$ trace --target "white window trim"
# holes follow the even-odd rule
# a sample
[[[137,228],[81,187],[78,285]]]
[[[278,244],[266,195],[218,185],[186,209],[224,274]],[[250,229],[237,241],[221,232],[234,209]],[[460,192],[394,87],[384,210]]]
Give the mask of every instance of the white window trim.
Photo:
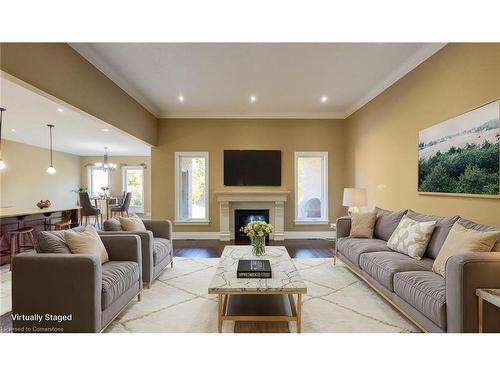
[[[294,192],[295,196],[294,203],[295,220],[294,221],[296,225],[324,225],[329,224],[328,201],[328,152],[295,152],[294,159],[294,178],[295,182],[294,187]],[[298,211],[298,179],[297,162],[299,157],[323,157],[323,175],[324,179],[322,188],[324,200],[322,210],[324,213],[323,217],[316,219],[300,219],[297,217]]]
[[[175,219],[174,223],[180,225],[207,225],[210,223],[209,206],[210,201],[209,196],[209,152],[175,152],[175,156],[174,160],[175,166]],[[206,160],[206,188],[205,197],[206,217],[203,219],[180,219],[180,208],[179,193],[180,189],[179,168],[180,163],[179,162],[181,157],[204,157]]]
[[[143,171],[142,182],[142,194],[143,202],[142,206],[136,206],[130,205],[131,210],[129,210],[133,212],[144,213],[145,211],[145,192],[144,187],[145,183],[144,172],[144,166],[140,165],[126,165],[128,166],[123,166],[121,167],[122,171],[122,190],[123,192],[127,191],[127,183],[126,179],[127,173],[126,175],[127,170],[141,170]]]
[[[90,198],[96,197],[98,195],[97,192],[93,192],[92,190],[93,180],[92,174],[92,170],[98,170],[102,168],[93,165],[89,165],[88,167],[87,165],[87,182],[89,194]],[[107,175],[107,186],[111,188],[110,185],[110,173],[108,170]]]

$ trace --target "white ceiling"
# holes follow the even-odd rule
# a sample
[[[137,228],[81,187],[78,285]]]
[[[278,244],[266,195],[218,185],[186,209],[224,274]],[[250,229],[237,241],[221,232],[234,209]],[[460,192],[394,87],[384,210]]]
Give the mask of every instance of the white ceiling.
[[[53,132],[53,144],[55,150],[82,156],[91,156],[102,155],[105,147],[109,147],[109,155],[114,156],[123,156],[128,155],[143,156],[150,155],[150,147],[138,140],[89,115],[80,112],[66,105],[57,102],[43,95],[1,76],[0,81],[0,106],[8,110],[4,112],[2,130],[2,138],[9,140],[41,147],[47,148],[49,140],[47,124],[55,125]],[[102,129],[108,129],[107,133]],[[62,108],[63,112],[57,110]]]
[[[70,45],[157,117],[219,117],[344,118],[358,109],[444,46],[438,43],[291,43],[287,44],[259,43],[206,43],[74,43]],[[257,97],[256,103],[251,103],[249,98],[252,94]],[[324,103],[319,99],[326,95],[329,99]],[[185,98],[184,103],[178,100],[179,94]]]

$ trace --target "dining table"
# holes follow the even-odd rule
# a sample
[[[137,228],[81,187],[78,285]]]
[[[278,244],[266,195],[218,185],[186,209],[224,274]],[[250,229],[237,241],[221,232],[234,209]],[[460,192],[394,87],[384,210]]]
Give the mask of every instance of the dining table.
[[[99,196],[91,198],[94,202],[96,208],[100,209],[103,214],[105,213],[106,220],[110,219],[111,210],[110,212],[111,205],[120,203],[121,197],[103,196]]]

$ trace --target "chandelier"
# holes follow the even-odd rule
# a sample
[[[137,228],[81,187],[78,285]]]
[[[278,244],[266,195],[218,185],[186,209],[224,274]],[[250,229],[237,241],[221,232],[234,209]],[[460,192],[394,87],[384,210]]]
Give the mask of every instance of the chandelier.
[[[104,153],[103,160],[102,162],[97,162],[94,164],[96,167],[106,171],[116,169],[117,167],[117,165],[108,161],[108,147],[103,148],[105,149]]]

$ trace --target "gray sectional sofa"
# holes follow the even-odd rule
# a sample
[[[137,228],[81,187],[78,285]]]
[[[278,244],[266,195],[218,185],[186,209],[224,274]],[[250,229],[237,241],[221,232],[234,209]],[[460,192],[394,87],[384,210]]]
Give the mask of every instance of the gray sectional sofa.
[[[432,266],[453,224],[457,221],[467,228],[483,231],[498,230],[497,228],[477,224],[457,216],[449,217],[438,217],[418,214],[410,210],[393,212],[377,208],[377,218],[372,239],[349,238],[351,222],[349,216],[337,219],[337,236],[335,254],[349,269],[360,277],[414,323],[424,332],[478,332],[478,304],[475,292],[476,288],[500,288],[500,238],[491,253],[466,253],[451,257],[446,264],[446,278],[432,271]],[[403,254],[390,250],[387,246],[387,241],[405,214],[418,221],[437,221],[436,227],[433,233],[424,256],[420,261]],[[500,309],[485,303],[484,314],[484,332],[500,332]]]
[[[143,282],[150,288],[152,283],[165,269],[170,264],[173,268],[173,247],[172,224],[170,220],[150,219],[143,219],[144,226],[146,227],[146,231],[123,231],[118,219],[115,218],[105,221],[103,225],[104,233],[110,235],[116,235],[131,234],[139,236],[141,241],[142,261],[142,272]]]
[[[100,235],[110,260],[102,264],[98,256],[88,255],[72,254],[64,241],[64,230],[56,232],[42,232],[38,233],[37,253],[24,253],[14,258],[12,269],[12,311],[14,332],[29,332],[33,333],[54,332],[99,332],[105,329],[122,310],[137,296],[140,301],[140,293],[142,289],[142,281],[140,239],[135,235]]]

